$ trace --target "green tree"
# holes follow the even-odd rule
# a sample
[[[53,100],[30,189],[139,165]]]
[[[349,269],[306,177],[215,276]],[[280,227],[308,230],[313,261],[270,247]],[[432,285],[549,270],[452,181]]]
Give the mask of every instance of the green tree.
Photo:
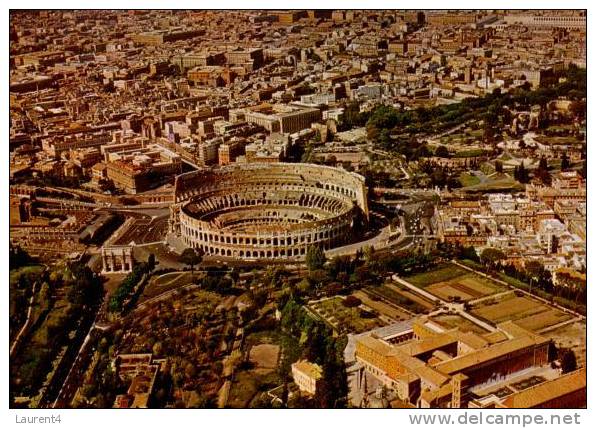
[[[561,170],[564,171],[570,168],[570,162],[568,157],[566,153],[563,153],[561,160]]]
[[[491,267],[496,267],[498,263],[507,258],[501,250],[493,248],[487,248],[481,252],[480,258],[481,262],[486,264]]]
[[[9,269],[15,269],[25,265],[31,261],[31,258],[28,253],[19,246],[14,244],[10,243],[9,252]]]
[[[307,266],[310,271],[314,271],[320,269],[322,269],[326,261],[326,257],[323,249],[320,246],[314,245],[308,248],[306,256],[306,262]]]
[[[67,295],[68,299],[71,303],[85,305],[91,305],[96,302],[99,297],[103,292],[101,281],[97,275],[84,263],[75,262],[69,265],[68,269],[71,273],[71,279],[67,282],[70,287]]]
[[[566,349],[561,358],[561,369],[563,374],[568,373],[577,369],[577,362],[575,353],[570,349]]]
[[[449,156],[449,152],[447,148],[445,146],[441,145],[437,147],[437,148],[435,151],[435,156],[443,158],[448,158]]]
[[[469,247],[464,247],[461,251],[461,257],[465,259],[467,259],[478,262],[480,260],[476,251],[474,247],[472,246],[467,246]]]
[[[148,265],[148,269],[151,271],[155,268],[156,264],[156,259],[155,254],[151,253],[152,254],[149,254],[147,263]]]
[[[194,266],[199,264],[202,262],[203,254],[202,250],[198,249],[190,248],[186,248],[182,253],[180,257],[180,262],[190,266],[191,268],[191,273],[194,277]]]
[[[569,110],[573,115],[575,117],[579,119],[579,120],[583,120],[585,118],[586,114],[586,107],[587,105],[585,101],[573,101],[569,106]]]
[[[530,180],[529,179],[528,171],[526,170],[524,162],[522,161],[519,166],[515,168],[514,176],[516,180],[517,180],[521,183],[526,183]]]
[[[552,362],[557,358],[558,354],[558,350],[556,345],[552,339],[549,343],[548,348],[548,361],[551,362]]]
[[[540,158],[539,165],[538,169],[548,170],[548,163],[546,158],[544,155]]]

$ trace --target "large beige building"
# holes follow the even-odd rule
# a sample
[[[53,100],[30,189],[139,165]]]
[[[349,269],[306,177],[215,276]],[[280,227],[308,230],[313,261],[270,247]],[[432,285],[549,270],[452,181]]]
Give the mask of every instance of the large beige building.
[[[145,191],[165,183],[174,177],[173,176],[182,172],[182,162],[179,155],[156,144],[140,148],[134,148],[106,154],[109,160],[106,164],[106,170],[107,178],[111,180],[117,188],[122,189],[125,193],[134,194]]]
[[[511,321],[498,324],[496,330],[482,334],[455,329],[447,330],[425,316],[413,322],[411,329],[404,330],[401,334],[386,339],[373,335],[364,335],[356,338],[355,357],[365,370],[397,394],[400,400],[418,407],[481,407],[510,406],[519,398],[508,384],[522,374],[534,371],[546,376],[547,382],[558,378],[557,371],[550,367],[548,357],[549,339],[524,329]],[[580,392],[565,400],[578,406],[582,405]],[[509,393],[501,395],[499,387],[508,388]],[[555,398],[558,393],[551,390],[551,397]]]

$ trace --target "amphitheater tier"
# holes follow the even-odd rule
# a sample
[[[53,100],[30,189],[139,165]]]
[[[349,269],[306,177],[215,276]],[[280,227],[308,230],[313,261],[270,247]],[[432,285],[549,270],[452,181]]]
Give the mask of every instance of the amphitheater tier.
[[[308,247],[315,245],[328,249],[350,242],[354,234],[354,226],[368,219],[366,187],[362,176],[340,169],[317,165],[303,164],[276,163],[269,164],[230,165],[222,168],[201,170],[177,176],[175,186],[175,203],[171,206],[170,232],[178,235],[186,246],[203,249],[205,254],[240,259],[301,259],[305,257]]]

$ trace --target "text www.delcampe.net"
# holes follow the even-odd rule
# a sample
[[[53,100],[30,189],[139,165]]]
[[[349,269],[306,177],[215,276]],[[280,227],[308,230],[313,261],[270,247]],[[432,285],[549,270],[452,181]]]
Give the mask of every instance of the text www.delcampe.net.
[[[485,425],[508,425],[525,427],[535,425],[580,425],[580,414],[577,412],[570,414],[528,414],[514,413],[484,414],[481,412],[470,413],[466,412],[459,414],[447,414],[443,413],[421,414],[415,414],[409,415],[410,424],[415,425]]]

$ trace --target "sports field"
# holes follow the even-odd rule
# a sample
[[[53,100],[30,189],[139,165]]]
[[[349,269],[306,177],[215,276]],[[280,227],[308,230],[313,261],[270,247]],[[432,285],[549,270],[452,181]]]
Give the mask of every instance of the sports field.
[[[517,296],[514,293],[505,295],[500,298],[483,302],[472,308],[470,312],[495,324],[510,320],[522,327],[532,331],[539,331],[571,319],[571,315],[565,313],[557,309],[525,296]]]
[[[452,264],[445,264],[431,271],[404,278],[407,281],[444,300],[450,301],[453,300],[468,301],[492,295],[506,290],[503,287],[487,279]]]

